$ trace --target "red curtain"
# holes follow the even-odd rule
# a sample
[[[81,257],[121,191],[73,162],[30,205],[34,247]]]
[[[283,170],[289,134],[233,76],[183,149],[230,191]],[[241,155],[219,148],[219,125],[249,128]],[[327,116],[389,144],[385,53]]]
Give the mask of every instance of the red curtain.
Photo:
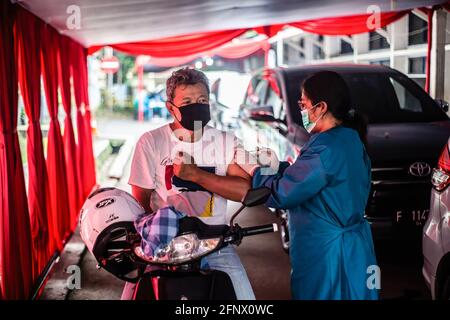
[[[200,33],[179,36],[147,41],[130,43],[116,44],[111,45],[111,47],[117,50],[131,54],[140,54],[163,58],[170,57],[176,57],[185,56],[202,53],[218,47],[243,34],[248,29],[239,29],[235,30],[230,30]],[[90,47],[88,53],[91,54],[103,47],[104,46],[98,46]]]
[[[72,41],[71,55],[72,71],[73,76],[74,92],[77,110],[77,120],[78,142],[77,159],[79,167],[84,169],[80,173],[81,187],[83,191],[83,200],[87,197],[96,183],[95,170],[95,163],[93,155],[93,150],[91,128],[91,117],[88,99],[87,57],[87,50],[80,45]]]
[[[59,36],[59,48],[60,48],[58,57],[59,77],[59,85],[62,102],[66,116],[64,122],[64,131],[63,135],[64,141],[64,149],[67,172],[67,179],[69,196],[70,216],[70,222],[71,230],[74,230],[76,226],[78,213],[81,207],[83,199],[83,192],[80,186],[80,180],[79,166],[72,160],[77,159],[76,144],[71,116],[71,48],[70,39],[65,36]]]
[[[34,280],[44,268],[48,261],[54,248],[53,243],[49,243],[49,222],[47,218],[47,205],[49,197],[46,165],[40,123],[40,97],[41,93],[40,88],[40,78],[41,74],[40,61],[40,39],[41,21],[35,18],[32,14],[25,10],[18,10],[16,24],[16,36],[18,52],[19,78],[20,89],[29,123],[27,133],[28,182],[28,204],[30,213],[31,227],[31,233],[33,241],[34,257]]]
[[[84,164],[86,168],[86,191],[85,198],[89,195],[96,184],[96,172],[95,161],[93,153],[92,127],[91,124],[92,119],[91,116],[91,112],[89,103],[88,86],[88,77],[87,58],[88,54],[86,48],[80,46],[81,50],[80,59],[80,69],[82,77],[82,84],[81,88],[83,95],[83,101],[85,112],[84,116],[87,147],[84,151],[85,160]]]
[[[14,43],[14,32],[13,28],[15,15],[15,7],[11,5],[9,1],[0,1],[0,187],[1,193],[0,202],[0,282],[2,299],[21,299],[28,298],[31,290],[33,270],[32,265],[32,248],[29,211],[27,205],[26,191],[17,131],[18,107],[18,82]]]
[[[48,135],[47,165],[49,181],[49,189],[51,197],[51,207],[53,226],[55,229],[55,237],[58,245],[58,249],[62,250],[62,244],[66,237],[67,233],[70,229],[70,217],[67,180],[67,172],[65,163],[64,148],[58,116],[58,70],[57,66],[58,48],[58,35],[55,29],[48,25],[43,24],[41,30],[42,43],[41,50],[41,60],[46,100],[50,117],[50,123]]]
[[[350,35],[372,31],[371,26],[368,22],[372,15],[373,14],[363,14],[359,15],[356,15],[340,17],[333,17],[310,20],[289,23],[288,25],[299,28],[308,32],[323,35]],[[383,27],[401,18],[411,10],[404,10],[406,11],[390,12],[386,12],[380,13],[379,28]]]

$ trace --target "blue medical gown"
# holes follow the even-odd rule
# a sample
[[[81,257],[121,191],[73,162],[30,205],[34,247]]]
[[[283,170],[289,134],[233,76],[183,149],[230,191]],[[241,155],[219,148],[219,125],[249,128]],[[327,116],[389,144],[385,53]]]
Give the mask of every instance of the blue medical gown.
[[[255,173],[253,179],[253,187],[266,186],[272,189],[272,195],[266,204],[268,207],[288,209],[289,219],[291,271],[291,290],[294,299],[378,299],[377,281],[374,275],[376,260],[370,226],[364,217],[364,213],[370,190],[371,169],[370,160],[356,131],[342,126],[338,126],[325,132],[313,135],[301,150],[301,154],[291,166],[282,162],[278,174],[266,176],[260,168]]]

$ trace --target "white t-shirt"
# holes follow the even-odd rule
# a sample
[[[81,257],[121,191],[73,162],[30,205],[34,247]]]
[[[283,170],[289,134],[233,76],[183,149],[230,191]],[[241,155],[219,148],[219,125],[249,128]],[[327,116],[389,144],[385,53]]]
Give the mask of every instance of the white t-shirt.
[[[225,176],[229,164],[233,161],[236,149],[239,145],[234,135],[206,126],[200,139],[193,143],[182,142],[175,135],[168,124],[143,134],[137,142],[132,160],[130,176],[128,183],[142,188],[156,190],[152,193],[151,206],[154,210],[167,206],[172,206],[190,216],[198,216],[207,224],[227,224],[226,216],[227,200],[220,196],[203,190],[192,191],[194,187],[201,187],[195,184],[185,182],[173,175],[173,160],[178,152],[182,151],[192,156],[197,166],[215,174]]]

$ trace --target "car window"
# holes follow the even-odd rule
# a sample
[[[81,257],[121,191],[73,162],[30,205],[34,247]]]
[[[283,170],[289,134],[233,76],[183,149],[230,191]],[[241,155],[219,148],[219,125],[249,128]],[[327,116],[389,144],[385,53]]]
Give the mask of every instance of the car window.
[[[396,80],[391,77],[390,76],[390,80],[395,92],[398,104],[400,109],[415,112],[423,112],[422,105],[419,99],[412,94],[410,90],[409,90],[404,86]]]
[[[369,123],[376,123],[391,122],[393,119],[393,111],[398,109],[398,103],[394,103],[396,100],[395,92],[387,77],[379,74],[371,74],[367,75],[357,74],[343,74],[342,76],[346,81],[351,93],[352,107],[367,117]]]
[[[262,104],[262,103],[265,99],[267,91],[268,86],[268,82],[264,80],[259,77],[254,77],[251,81],[247,90],[247,92],[245,100],[245,105],[250,106],[257,106]]]
[[[255,89],[255,94],[258,98],[258,103],[260,106],[263,100],[264,102],[266,95],[268,86],[268,82],[265,80],[260,80],[257,85]]]
[[[366,116],[369,123],[417,122],[425,122],[447,120],[446,116],[426,93],[416,85],[413,81],[402,75],[398,74],[376,73],[378,74],[342,74],[348,85],[351,91],[352,107]]]
[[[419,122],[427,122],[447,120],[449,118],[426,93],[410,79],[401,74],[393,73],[356,73],[342,72],[341,75],[346,82],[350,90],[352,107],[365,116],[369,123]],[[311,74],[306,73],[290,74],[286,80],[289,99],[289,107],[293,121],[301,126],[301,113],[296,103],[300,97],[300,86],[304,79]]]
[[[283,101],[279,95],[272,88],[268,88],[268,92],[267,99],[265,103],[265,105],[272,106],[274,114],[274,117],[278,119],[283,120],[285,119],[285,116],[283,108]]]

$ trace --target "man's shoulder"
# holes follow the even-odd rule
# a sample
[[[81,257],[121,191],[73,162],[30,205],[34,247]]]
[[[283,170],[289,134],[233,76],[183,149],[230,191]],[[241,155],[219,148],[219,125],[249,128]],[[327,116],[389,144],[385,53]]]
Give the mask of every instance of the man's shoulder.
[[[138,141],[138,143],[153,143],[157,141],[160,141],[169,137],[168,132],[169,129],[170,131],[169,124],[166,124],[162,126],[151,130],[150,130],[146,132],[141,135]]]

